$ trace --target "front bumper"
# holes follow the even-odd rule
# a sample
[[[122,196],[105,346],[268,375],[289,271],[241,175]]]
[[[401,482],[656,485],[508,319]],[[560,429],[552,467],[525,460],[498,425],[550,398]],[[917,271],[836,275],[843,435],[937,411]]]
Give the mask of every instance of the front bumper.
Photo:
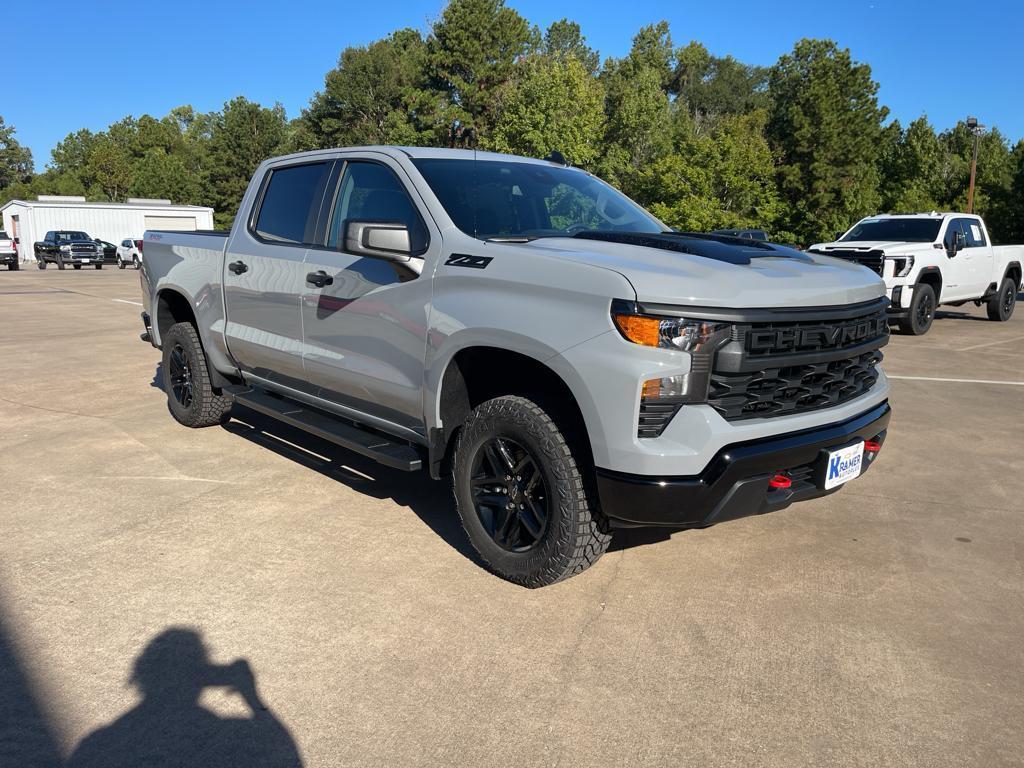
[[[660,477],[628,474],[598,468],[595,473],[601,509],[614,525],[626,527],[637,526],[703,527],[727,520],[781,509],[795,502],[825,495],[839,489],[825,490],[820,475],[825,450],[838,448],[860,440],[884,441],[891,410],[887,401],[858,416],[840,423],[765,439],[729,445],[719,451],[698,476]],[[790,488],[772,489],[768,481],[778,472],[788,473],[794,479]],[[865,453],[863,471],[867,471],[878,454]]]

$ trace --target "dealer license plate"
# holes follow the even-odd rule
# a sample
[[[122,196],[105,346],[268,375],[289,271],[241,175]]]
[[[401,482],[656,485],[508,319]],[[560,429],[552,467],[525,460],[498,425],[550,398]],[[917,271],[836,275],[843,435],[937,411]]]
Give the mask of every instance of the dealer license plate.
[[[853,445],[827,452],[826,461],[824,487],[827,490],[845,483],[859,476],[862,470],[863,464],[864,445],[862,441]]]
[[[90,263],[90,259],[88,258],[82,258],[84,259],[80,259],[80,261],[82,264],[86,264]]]

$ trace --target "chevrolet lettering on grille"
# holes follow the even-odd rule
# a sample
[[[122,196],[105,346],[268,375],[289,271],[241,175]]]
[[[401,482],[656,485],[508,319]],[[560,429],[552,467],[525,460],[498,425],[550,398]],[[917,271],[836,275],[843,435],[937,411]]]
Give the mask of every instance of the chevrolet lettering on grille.
[[[799,327],[751,329],[747,334],[747,348],[751,353],[781,353],[812,349],[819,350],[833,348],[841,348],[888,335],[888,321],[884,315],[874,317],[859,319],[851,322],[809,327]]]

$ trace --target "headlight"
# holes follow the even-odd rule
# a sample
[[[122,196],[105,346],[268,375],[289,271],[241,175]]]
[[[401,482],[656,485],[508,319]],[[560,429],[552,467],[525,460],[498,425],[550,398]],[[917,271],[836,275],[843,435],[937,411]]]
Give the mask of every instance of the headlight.
[[[59,246],[59,250],[66,253],[71,251],[71,246],[68,244],[63,244]]]
[[[893,263],[894,267],[894,276],[899,277],[906,277],[910,272],[914,264],[914,255],[902,255],[900,256],[889,256],[885,258]]]
[[[658,437],[681,406],[687,403],[704,403],[707,399],[715,351],[729,341],[732,325],[697,318],[662,316],[643,313],[634,303],[615,299],[612,305],[612,319],[620,334],[627,340],[640,345],[687,352],[690,356],[690,371],[685,374],[654,378],[643,382],[641,390],[637,436],[643,438]]]

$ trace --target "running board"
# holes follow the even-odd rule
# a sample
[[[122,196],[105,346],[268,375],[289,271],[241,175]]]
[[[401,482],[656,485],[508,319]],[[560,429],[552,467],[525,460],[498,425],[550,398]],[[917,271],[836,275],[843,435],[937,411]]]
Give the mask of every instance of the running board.
[[[411,445],[359,427],[307,406],[247,387],[226,387],[225,391],[232,395],[238,403],[339,446],[359,453],[387,466],[404,471],[416,471],[422,468],[422,455]]]

